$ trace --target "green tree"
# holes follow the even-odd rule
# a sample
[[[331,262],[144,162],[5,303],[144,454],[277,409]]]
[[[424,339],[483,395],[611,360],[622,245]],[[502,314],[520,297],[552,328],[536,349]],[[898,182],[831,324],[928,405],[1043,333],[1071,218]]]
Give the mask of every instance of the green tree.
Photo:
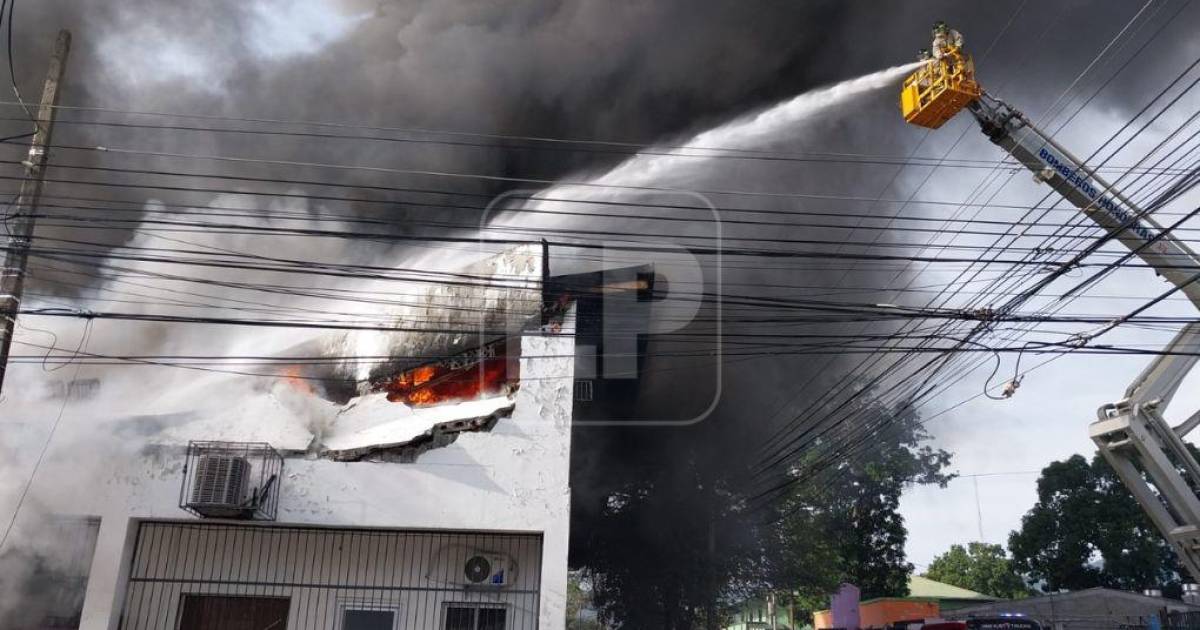
[[[678,630],[721,627],[723,619],[745,600],[773,591],[803,619],[814,609],[827,607],[829,594],[844,580],[860,586],[864,597],[905,595],[912,568],[903,554],[908,531],[898,510],[901,491],[912,483],[946,483],[950,453],[929,447],[916,412],[879,405],[864,391],[859,402],[840,411],[853,419],[837,423],[796,456],[772,465],[773,475],[748,477],[732,469],[707,467],[693,444],[672,453],[671,466],[626,466],[611,472],[621,483],[593,502],[582,502],[571,516],[587,523],[573,528],[573,563],[588,569],[593,601],[607,623],[621,627]]]
[[[930,447],[919,416],[908,407],[890,408],[865,396],[848,421],[827,432],[822,448],[814,448],[792,467],[796,476],[807,480],[798,482],[783,508],[775,555],[778,565],[772,575],[776,589],[794,591],[798,607],[808,611],[827,607],[829,594],[841,581],[858,585],[864,598],[908,595],[907,583],[913,569],[903,553],[908,533],[898,508],[901,494],[907,485],[932,483],[943,485],[952,478],[944,472],[952,457],[948,452]],[[860,445],[854,456],[837,455],[847,442]],[[863,447],[863,436],[866,430],[870,447]]]
[[[1001,598],[1019,598],[1028,595],[1029,590],[1015,570],[1002,545],[972,542],[966,547],[955,544],[947,552],[936,557],[930,564],[925,577],[945,583]]]
[[[568,577],[566,611],[566,630],[600,630],[601,625],[598,620],[585,614],[585,610],[591,606],[591,590],[590,585],[584,576],[579,572],[571,572]]]
[[[1177,594],[1182,571],[1169,547],[1106,461],[1098,455],[1089,462],[1079,454],[1065,460],[1053,462],[1043,470],[1038,481],[1038,501],[1022,519],[1021,528],[1010,535],[1009,546],[1016,570],[1045,591],[1064,589],[1075,590],[1099,586],[1130,590],[1158,587]]]

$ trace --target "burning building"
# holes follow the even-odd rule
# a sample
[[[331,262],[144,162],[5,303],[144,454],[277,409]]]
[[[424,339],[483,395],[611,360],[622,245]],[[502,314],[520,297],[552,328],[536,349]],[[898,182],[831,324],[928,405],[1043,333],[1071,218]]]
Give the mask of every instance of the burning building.
[[[618,385],[587,377],[591,358],[604,355],[601,299],[615,292],[646,296],[653,280],[646,269],[551,277],[546,250],[534,247],[510,250],[465,269],[450,281],[433,282],[398,310],[392,327],[331,333],[299,344],[271,377],[256,377],[253,396],[223,397],[222,379],[195,384],[196,409],[121,417],[108,424],[116,435],[133,431],[146,437],[135,450],[113,455],[102,476],[46,501],[51,512],[79,517],[89,533],[90,559],[79,583],[81,610],[61,626],[94,629],[180,628],[377,630],[405,627],[456,630],[563,628],[566,592],[570,489],[571,424],[576,412],[595,415],[595,398]]]

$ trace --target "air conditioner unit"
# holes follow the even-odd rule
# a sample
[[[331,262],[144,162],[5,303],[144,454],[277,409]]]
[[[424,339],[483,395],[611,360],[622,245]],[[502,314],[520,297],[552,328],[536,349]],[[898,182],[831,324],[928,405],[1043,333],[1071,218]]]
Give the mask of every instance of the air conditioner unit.
[[[277,514],[280,480],[282,476],[283,458],[270,444],[258,442],[189,441],[179,491],[179,507],[197,516],[220,518],[274,520]]]
[[[198,458],[188,506],[203,516],[222,518],[245,518],[247,493],[251,469],[249,461],[243,457],[227,455],[207,454]]]
[[[468,558],[464,564],[463,571],[467,586],[484,587],[500,587],[507,586],[511,578],[510,563],[507,557],[495,554],[477,554]]]

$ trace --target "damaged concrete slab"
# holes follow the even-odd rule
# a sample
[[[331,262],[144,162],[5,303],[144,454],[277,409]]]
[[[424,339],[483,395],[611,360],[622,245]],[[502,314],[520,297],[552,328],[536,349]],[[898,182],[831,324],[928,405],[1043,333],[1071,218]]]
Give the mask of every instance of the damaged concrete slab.
[[[388,401],[384,394],[372,394],[354,400],[343,408],[330,428],[311,452],[318,456],[340,461],[357,461],[368,459],[377,461],[410,462],[425,451],[452,443],[458,433],[466,431],[486,431],[491,429],[500,418],[510,417],[516,403],[506,396],[427,408],[414,408]]]

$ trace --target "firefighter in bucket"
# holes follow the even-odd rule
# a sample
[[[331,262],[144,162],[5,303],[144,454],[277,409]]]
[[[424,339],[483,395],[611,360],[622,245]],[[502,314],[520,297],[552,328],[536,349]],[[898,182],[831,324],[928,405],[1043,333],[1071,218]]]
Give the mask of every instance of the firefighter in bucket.
[[[934,24],[932,31],[932,55],[935,59],[951,61],[961,51],[964,43],[962,34],[956,30],[952,29],[943,21],[939,21]]]

